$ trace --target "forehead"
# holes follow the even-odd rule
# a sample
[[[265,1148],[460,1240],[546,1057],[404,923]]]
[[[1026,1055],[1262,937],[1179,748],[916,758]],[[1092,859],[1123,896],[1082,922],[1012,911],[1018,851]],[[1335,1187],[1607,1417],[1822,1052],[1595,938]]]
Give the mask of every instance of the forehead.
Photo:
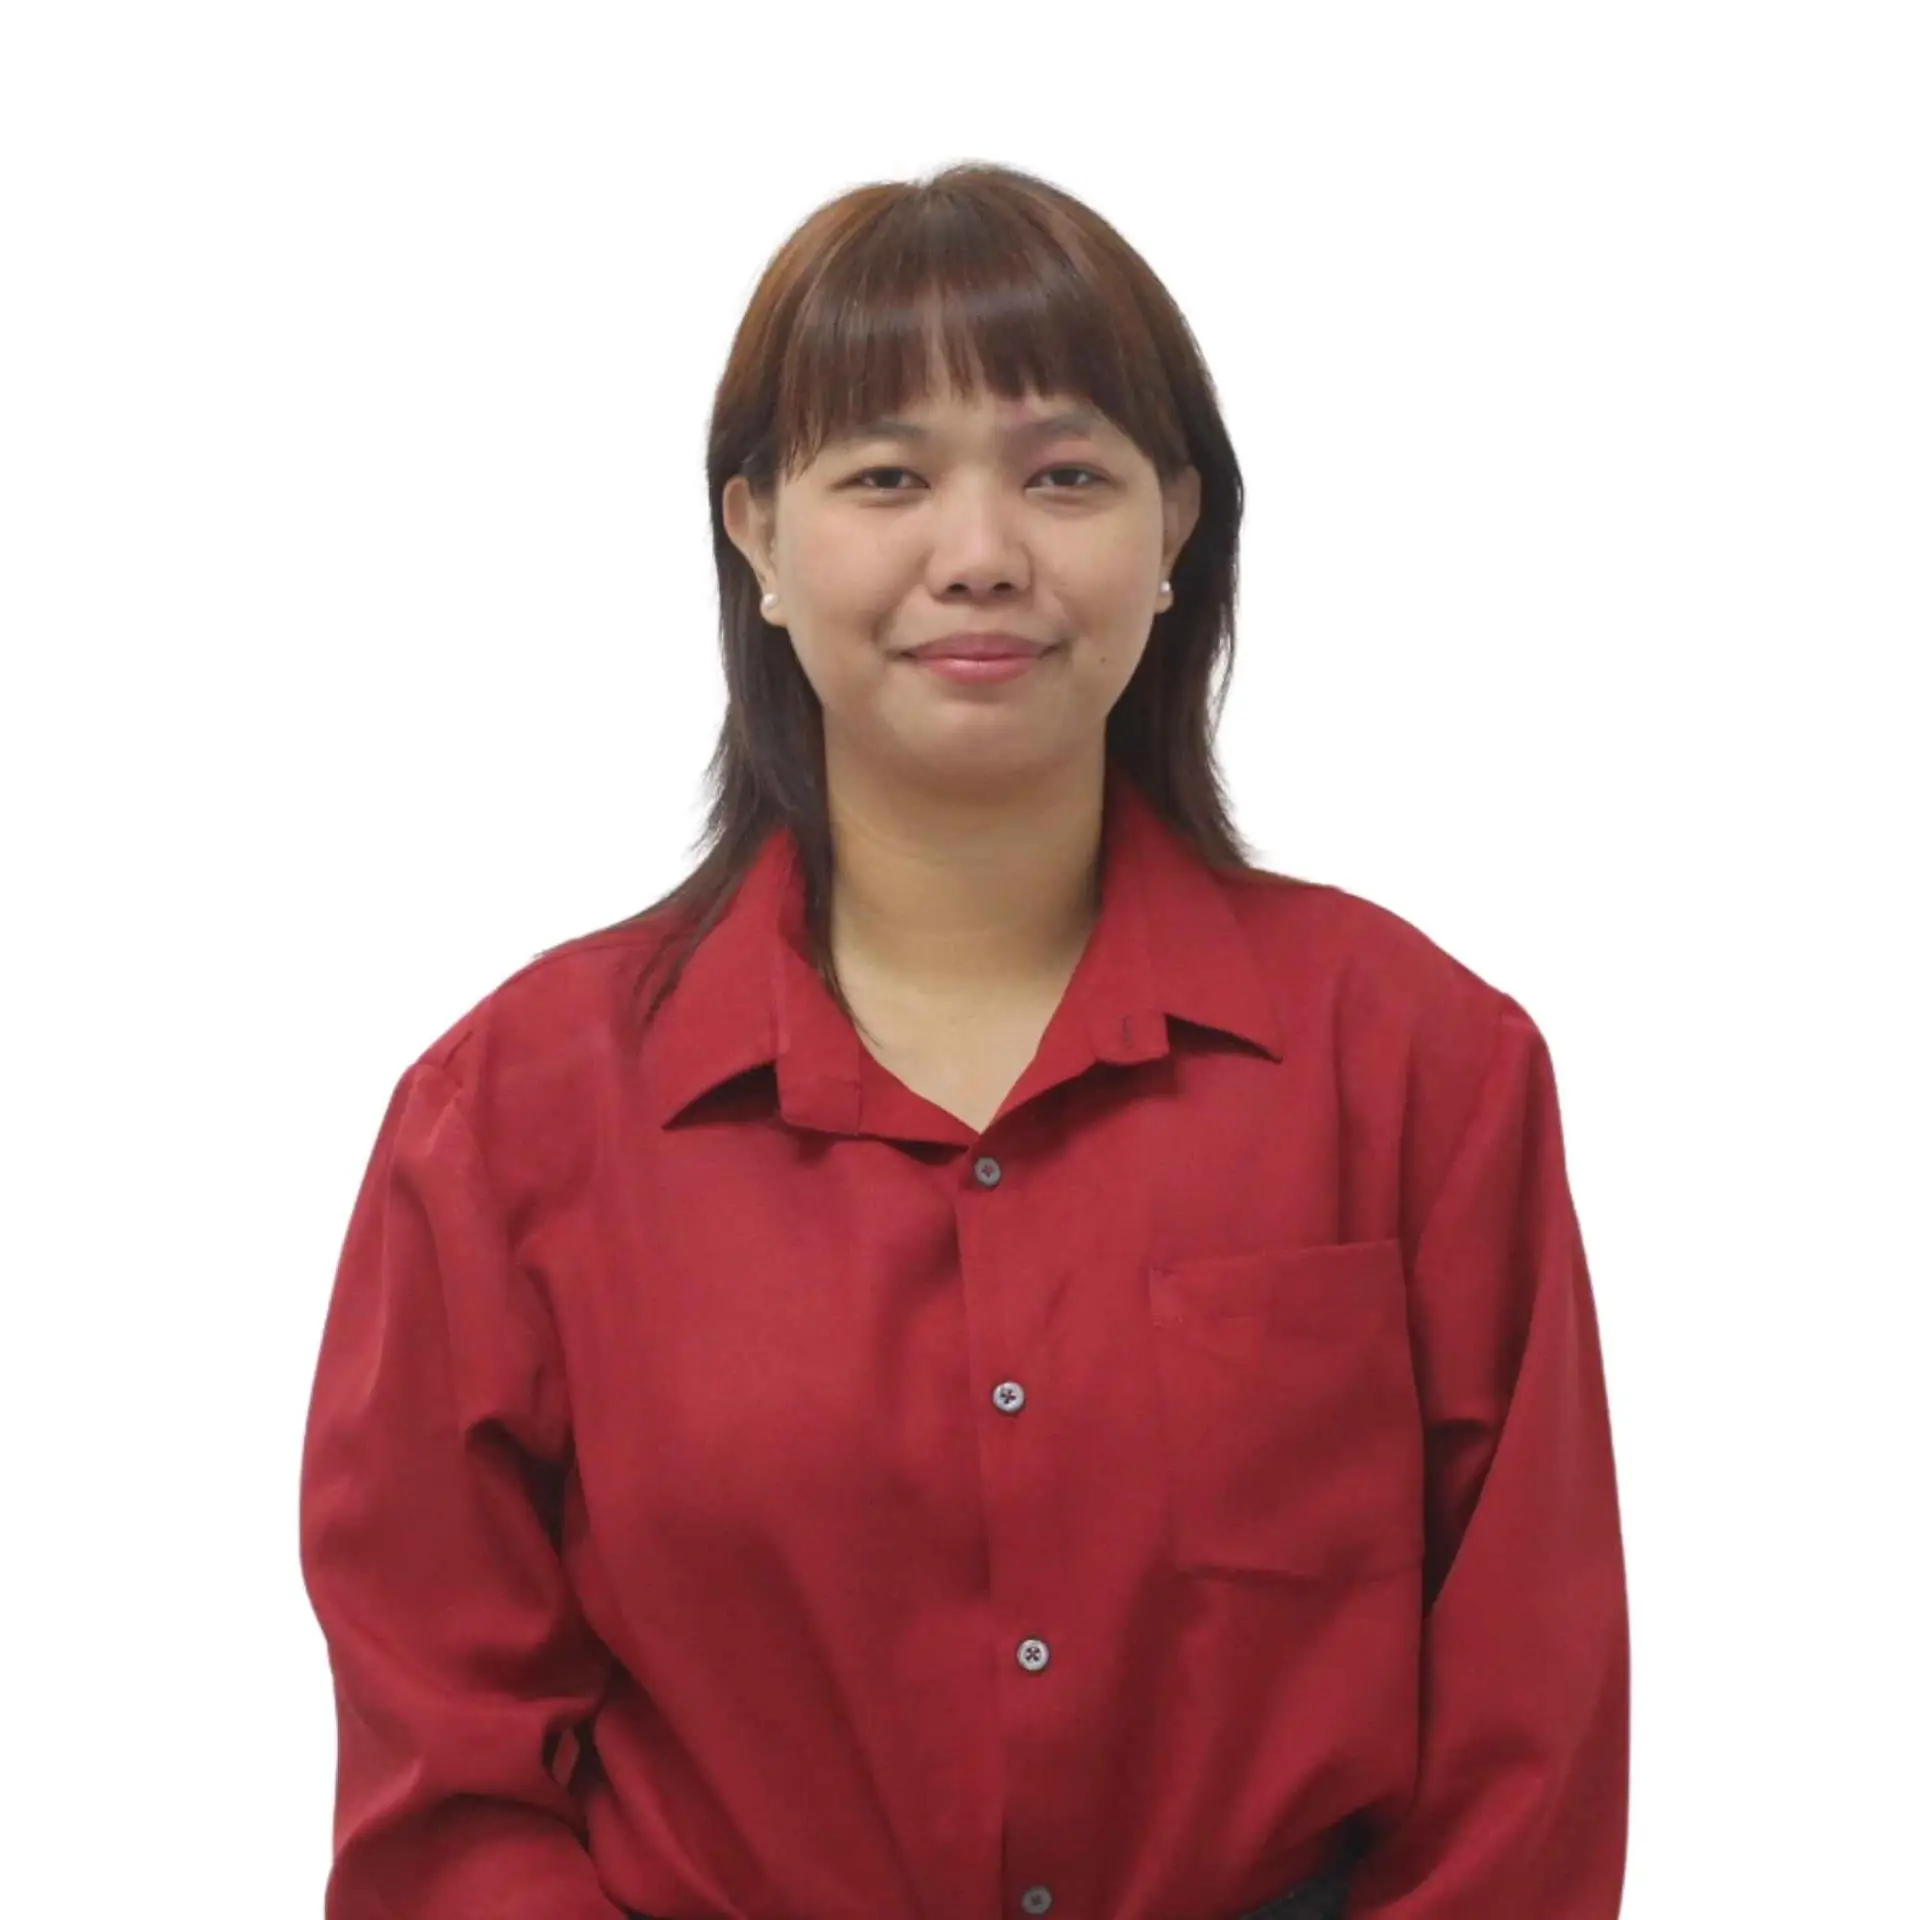
[[[1090,436],[1113,430],[1111,422],[1093,404],[1073,395],[1028,395],[1015,401],[987,393],[965,398],[945,392],[898,407],[885,415],[850,421],[831,436],[828,446],[881,438],[918,442],[937,438],[944,429],[962,423],[986,429],[1014,443],[1076,434]]]

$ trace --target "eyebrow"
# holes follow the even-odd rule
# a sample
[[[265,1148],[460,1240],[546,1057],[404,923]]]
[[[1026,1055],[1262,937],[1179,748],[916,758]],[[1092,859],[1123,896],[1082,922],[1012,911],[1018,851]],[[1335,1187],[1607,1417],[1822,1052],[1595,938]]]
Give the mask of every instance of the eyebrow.
[[[1088,408],[1076,407],[1033,418],[1008,429],[1007,438],[1022,443],[1072,433],[1093,433],[1099,425],[1099,415]],[[872,420],[849,428],[829,439],[828,446],[840,446],[867,440],[892,439],[923,443],[935,437],[932,430],[918,423],[895,418]]]

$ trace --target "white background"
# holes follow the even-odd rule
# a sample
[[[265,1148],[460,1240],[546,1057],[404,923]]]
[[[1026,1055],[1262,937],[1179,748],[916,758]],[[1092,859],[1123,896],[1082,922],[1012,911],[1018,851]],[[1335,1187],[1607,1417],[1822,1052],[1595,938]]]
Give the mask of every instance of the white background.
[[[336,1739],[326,1655],[297,1567],[297,1463],[316,1346],[349,1203],[397,1074],[454,1017],[537,951],[651,902],[686,870],[722,695],[702,464],[711,392],[752,282],[795,223],[849,185],[984,158],[1042,173],[1110,217],[1169,284],[1209,358],[1248,482],[1241,644],[1221,744],[1239,818],[1267,863],[1386,903],[1529,1008],[1550,1039],[1605,1343],[1634,1610],[1630,1918],[1913,1911],[1915,1386],[1914,653],[1920,634],[1920,64],[1912,6],[1723,4],[1057,7],[327,6],[14,6],[0,28],[0,600],[6,894],[7,1816],[0,1903],[23,1914],[319,1915]]]

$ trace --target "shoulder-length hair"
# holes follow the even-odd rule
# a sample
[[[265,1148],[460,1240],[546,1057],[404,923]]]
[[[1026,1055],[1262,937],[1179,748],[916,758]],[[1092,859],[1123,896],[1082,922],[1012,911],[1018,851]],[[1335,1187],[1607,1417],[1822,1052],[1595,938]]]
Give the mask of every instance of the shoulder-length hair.
[[[664,932],[632,984],[633,1001],[664,972],[641,1018],[642,1031],[728,903],[770,832],[791,828],[805,880],[810,954],[834,1000],[852,1017],[828,941],[833,870],[820,704],[784,633],[762,618],[758,578],[723,523],[723,489],[735,473],[768,500],[780,475],[805,468],[830,436],[923,399],[941,369],[961,396],[1070,395],[1093,403],[1141,448],[1165,483],[1191,464],[1201,481],[1200,513],[1173,570],[1174,602],[1158,616],[1136,672],[1107,718],[1107,750],[1169,826],[1215,871],[1262,876],[1231,819],[1214,755],[1214,731],[1231,672],[1242,480],[1207,368],[1177,304],[1137,251],[1102,217],[1050,182],[1004,166],[966,162],[917,181],[862,184],[817,209],[783,244],[765,269],[738,328],[710,413],[707,472],[728,708],[703,783],[710,796],[697,865],[674,889],[616,927],[659,921]]]

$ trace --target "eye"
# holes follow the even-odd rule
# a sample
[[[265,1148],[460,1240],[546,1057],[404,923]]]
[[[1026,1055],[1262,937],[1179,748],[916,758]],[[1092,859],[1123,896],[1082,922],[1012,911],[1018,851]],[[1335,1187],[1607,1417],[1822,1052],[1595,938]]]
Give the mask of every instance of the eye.
[[[854,475],[848,484],[857,489],[885,493],[896,493],[904,490],[891,486],[869,486],[865,484],[876,477],[909,474],[910,470],[896,466],[867,468]],[[1089,491],[1091,487],[1102,483],[1104,477],[1088,467],[1073,465],[1059,465],[1042,470],[1043,475],[1076,474],[1086,476],[1087,485],[1047,488],[1048,491],[1076,492]]]
[[[1062,465],[1045,470],[1053,474],[1069,473],[1085,475],[1091,485],[1101,484],[1103,477],[1092,469],[1080,466]],[[1070,491],[1088,491],[1089,487],[1075,487],[1059,490]]]

